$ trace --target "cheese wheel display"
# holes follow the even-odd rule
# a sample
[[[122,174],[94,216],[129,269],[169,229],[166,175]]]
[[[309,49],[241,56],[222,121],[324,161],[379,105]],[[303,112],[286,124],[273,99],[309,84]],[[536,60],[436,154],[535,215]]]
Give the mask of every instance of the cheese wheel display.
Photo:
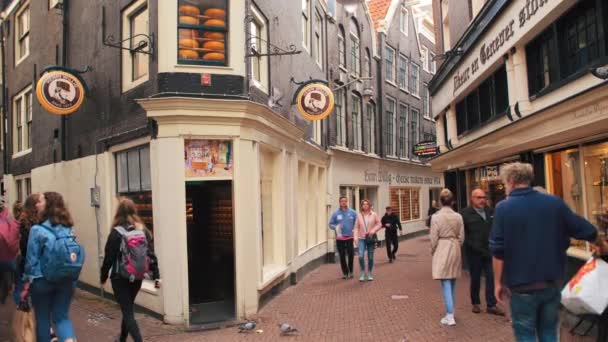
[[[224,51],[225,47],[225,45],[223,42],[215,41],[208,41],[203,44],[203,48],[205,49],[209,49],[217,51]]]
[[[179,14],[183,16],[191,16],[195,17],[199,16],[201,12],[199,8],[195,6],[189,5],[180,5],[179,8]]]
[[[199,31],[192,29],[179,29],[179,38],[182,39],[194,39],[199,37]]]
[[[226,26],[224,20],[214,19],[208,19],[210,20],[206,20],[203,25],[206,26],[215,27],[219,27],[223,28]]]
[[[203,34],[203,38],[211,39],[214,40],[223,41],[225,37],[225,34],[220,32],[204,32]]]
[[[180,59],[199,59],[199,56],[197,52],[193,50],[184,49],[180,49],[178,52],[178,55]]]
[[[203,55],[203,60],[208,61],[224,61],[225,57],[225,54],[223,53],[215,52],[211,52]]]
[[[199,48],[199,44],[198,43],[195,39],[183,38],[181,39],[179,39],[179,47],[182,48]]]
[[[215,19],[224,19],[226,16],[226,11],[222,9],[216,8],[210,8],[204,11],[204,16],[206,16]]]
[[[180,24],[199,25],[199,21],[198,17],[186,16],[179,16],[179,22]]]

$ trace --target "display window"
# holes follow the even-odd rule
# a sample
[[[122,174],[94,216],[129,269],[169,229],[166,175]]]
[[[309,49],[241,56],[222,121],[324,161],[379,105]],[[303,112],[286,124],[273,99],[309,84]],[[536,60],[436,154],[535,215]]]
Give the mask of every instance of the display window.
[[[604,236],[608,236],[608,141],[600,144],[591,145],[583,147],[584,162],[585,186],[587,202],[587,217],[600,231]]]
[[[179,48],[178,51],[178,60],[180,64],[195,64],[225,66],[227,65],[227,40],[228,36],[227,13],[227,0],[179,0],[178,13]]]

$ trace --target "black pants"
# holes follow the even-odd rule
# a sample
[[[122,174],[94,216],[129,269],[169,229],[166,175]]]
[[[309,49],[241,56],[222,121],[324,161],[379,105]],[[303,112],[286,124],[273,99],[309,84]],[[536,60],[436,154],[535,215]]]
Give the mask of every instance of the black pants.
[[[467,250],[466,252],[468,261],[471,280],[470,281],[470,291],[471,301],[473,305],[480,305],[481,303],[480,297],[481,277],[482,273],[484,273],[485,281],[485,294],[487,307],[492,307],[496,306],[496,299],[494,293],[494,280],[492,266],[492,258],[488,256],[484,256],[473,251]]]
[[[353,267],[354,254],[354,250],[353,239],[349,240],[337,240],[337,246],[340,258],[340,261],[342,272],[345,275],[352,274],[354,270]],[[348,263],[346,262],[348,257]]]
[[[143,282],[139,281],[130,282],[129,280],[120,278],[121,279],[112,279],[111,282],[115,297],[121,309],[123,318],[122,319],[120,338],[120,342],[125,342],[129,334],[135,342],[139,342],[143,341],[140,331],[134,316],[134,302]]]
[[[386,232],[386,239],[385,244],[386,242],[387,255],[389,259],[390,260],[395,259],[395,256],[398,249],[399,243],[397,232],[396,229],[394,232],[387,229]]]
[[[600,319],[600,320],[597,325],[598,327],[598,331],[597,342],[608,342],[608,309],[606,309]]]

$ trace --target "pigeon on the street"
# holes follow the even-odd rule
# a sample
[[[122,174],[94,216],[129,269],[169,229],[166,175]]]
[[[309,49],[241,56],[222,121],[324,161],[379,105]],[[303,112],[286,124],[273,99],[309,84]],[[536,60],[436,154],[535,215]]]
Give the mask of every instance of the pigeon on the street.
[[[285,323],[281,324],[279,324],[281,335],[285,335],[293,333],[298,331],[297,329],[289,324]]]
[[[239,326],[239,333],[248,333],[252,331],[256,328],[257,323],[254,321],[249,321]]]

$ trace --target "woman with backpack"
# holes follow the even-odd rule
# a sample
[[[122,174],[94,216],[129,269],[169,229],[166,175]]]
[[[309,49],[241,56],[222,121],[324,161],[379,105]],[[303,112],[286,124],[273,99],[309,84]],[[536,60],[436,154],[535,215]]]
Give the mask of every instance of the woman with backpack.
[[[117,341],[125,342],[129,334],[135,342],[143,341],[134,314],[133,306],[137,295],[141,287],[144,277],[148,275],[155,281],[155,287],[160,288],[160,276],[156,257],[153,252],[152,235],[147,229],[138,215],[135,203],[127,198],[121,198],[112,224],[112,229],[105,247],[105,255],[101,271],[100,281],[103,286],[106,282],[109,274],[113,291],[123,315],[120,335]]]
[[[56,328],[60,342],[75,342],[75,335],[73,325],[69,317],[69,309],[74,293],[76,283],[84,261],[84,251],[81,246],[77,244],[72,230],[73,221],[61,195],[55,192],[47,192],[38,197],[35,207],[39,211],[40,223],[33,226],[29,233],[24,274],[24,284],[21,293],[21,303],[30,294],[35,312],[37,341],[50,341],[51,317]]]

